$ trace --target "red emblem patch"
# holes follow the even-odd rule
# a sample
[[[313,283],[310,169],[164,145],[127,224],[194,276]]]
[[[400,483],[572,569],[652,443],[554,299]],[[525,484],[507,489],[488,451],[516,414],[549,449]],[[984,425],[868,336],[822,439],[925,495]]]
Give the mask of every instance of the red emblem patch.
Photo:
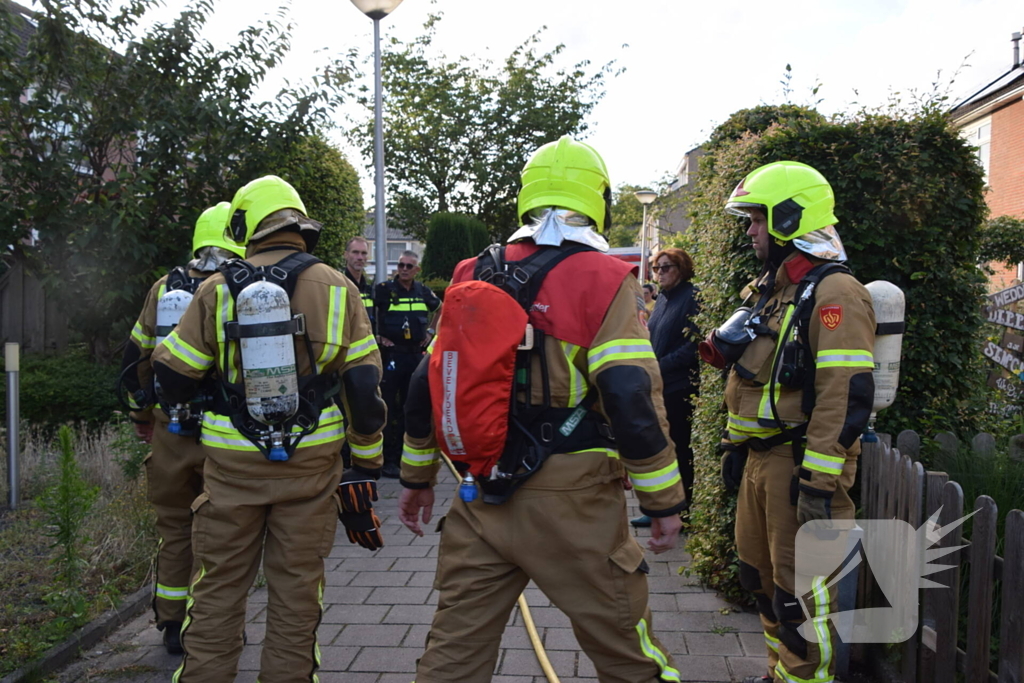
[[[842,323],[843,311],[841,305],[827,305],[819,308],[819,313],[822,324],[829,330],[834,330]]]

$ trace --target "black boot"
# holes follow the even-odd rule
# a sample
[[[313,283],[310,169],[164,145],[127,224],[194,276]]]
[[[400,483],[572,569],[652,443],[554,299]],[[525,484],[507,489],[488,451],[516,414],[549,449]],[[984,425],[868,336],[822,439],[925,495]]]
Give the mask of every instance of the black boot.
[[[171,621],[164,622],[160,628],[163,632],[163,643],[168,654],[175,655],[183,654],[183,650],[180,638],[180,634],[182,622]]]
[[[401,452],[395,453],[385,451],[383,467],[381,473],[384,478],[399,479],[401,470],[400,464],[401,460]]]

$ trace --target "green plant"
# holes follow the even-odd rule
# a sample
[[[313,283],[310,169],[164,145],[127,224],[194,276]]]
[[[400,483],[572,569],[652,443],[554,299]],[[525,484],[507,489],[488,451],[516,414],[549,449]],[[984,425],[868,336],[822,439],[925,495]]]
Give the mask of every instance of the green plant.
[[[981,247],[979,253],[979,263],[986,264],[993,262],[1008,264],[1015,264],[1024,261],[1024,220],[1008,216],[1000,216],[989,220],[985,223],[981,232]]]
[[[81,570],[84,563],[80,551],[81,545],[87,541],[81,531],[97,497],[99,489],[88,485],[83,479],[76,460],[71,430],[65,425],[60,428],[58,435],[60,446],[59,466],[55,482],[43,495],[40,501],[40,507],[46,515],[48,525],[45,535],[52,539],[51,547],[58,551],[52,561],[56,568],[56,590],[47,596],[47,601],[61,617],[74,627],[81,621],[86,607],[86,601],[80,589]]]
[[[111,445],[111,450],[124,478],[129,481],[136,481],[142,473],[145,459],[150,451],[150,446],[137,436],[131,423],[118,414],[119,419],[115,422],[116,436]]]
[[[488,246],[490,241],[486,226],[480,221],[468,215],[444,212],[439,212],[431,217],[428,228],[422,267],[427,278],[450,281],[456,265],[463,259],[475,256]]]
[[[84,346],[74,346],[59,355],[30,354],[22,357],[20,373],[20,414],[22,419],[30,424],[52,431],[62,424],[70,422],[83,422],[95,428],[108,422],[119,407],[113,388],[118,375],[118,367],[95,361]],[[6,419],[6,384],[0,387],[0,419]]]

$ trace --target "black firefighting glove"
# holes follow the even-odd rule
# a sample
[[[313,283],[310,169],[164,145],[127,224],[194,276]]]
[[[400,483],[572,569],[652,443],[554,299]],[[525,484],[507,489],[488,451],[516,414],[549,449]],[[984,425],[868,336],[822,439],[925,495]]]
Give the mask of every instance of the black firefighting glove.
[[[381,521],[371,509],[361,513],[354,513],[343,511],[339,514],[339,518],[346,530],[349,541],[369,550],[376,550],[382,548],[384,544],[380,531]]]
[[[748,452],[747,448],[740,446],[720,446],[723,451],[721,462],[721,472],[724,484],[729,493],[734,493],[738,491],[741,483]]]
[[[831,514],[830,499],[825,497],[817,496],[800,491],[797,504],[797,511],[798,523],[801,525],[811,521],[826,520],[831,520]],[[829,528],[831,524],[824,524],[822,528]]]
[[[374,501],[378,501],[377,484],[373,477],[357,468],[353,468],[345,472],[339,485],[339,495],[343,512],[352,513],[363,513],[372,509]]]

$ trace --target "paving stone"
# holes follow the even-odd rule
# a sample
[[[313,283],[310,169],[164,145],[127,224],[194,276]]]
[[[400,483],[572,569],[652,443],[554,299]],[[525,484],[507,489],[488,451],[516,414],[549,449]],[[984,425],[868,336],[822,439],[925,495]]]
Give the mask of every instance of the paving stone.
[[[392,557],[396,558],[403,557],[425,557],[430,550],[429,546],[397,545],[394,546],[386,545],[375,553],[375,557],[381,558]],[[410,539],[416,537],[411,535]]]
[[[400,646],[410,627],[402,624],[386,625],[372,625],[361,624],[357,625],[346,625],[332,644],[357,647],[364,646],[375,646],[379,647],[388,646]]]
[[[426,604],[431,593],[431,588],[425,587],[376,587],[366,600],[366,604],[414,605],[421,605]]]
[[[430,629],[430,624],[417,624],[412,626],[401,644],[404,647],[411,647],[420,649],[421,651],[425,648],[426,638]]]
[[[372,571],[386,572],[395,564],[395,558],[364,558],[347,558],[338,565],[338,569],[345,571],[357,572]]]
[[[527,649],[532,651],[533,646],[525,627],[519,626],[507,627],[503,633],[500,646],[501,649]]]
[[[504,675],[527,676],[544,675],[535,654],[532,650],[506,650],[501,661],[499,672]],[[548,653],[548,657],[555,672],[558,676],[571,676],[575,674],[575,665],[576,657],[575,653],[566,651],[553,651]]]
[[[762,629],[762,631],[756,633],[750,632],[742,632],[738,634],[740,640],[744,650],[745,655],[767,657],[767,647]]]
[[[708,633],[688,633],[685,638],[689,654],[700,655],[719,655],[742,656],[743,651],[737,634],[733,633],[722,634]]]
[[[374,590],[374,586],[327,586],[324,590],[323,604],[360,604],[364,603]]]
[[[712,593],[687,593],[674,596],[679,611],[719,611],[723,609],[733,610],[732,604]]]
[[[416,660],[421,654],[421,650],[417,648],[364,647],[359,652],[354,661],[349,667],[348,671],[376,672],[380,673],[401,672],[415,673]]]
[[[347,671],[359,651],[359,647],[348,647],[332,645],[328,646],[324,646],[320,648],[321,658],[321,670],[326,671]]]
[[[717,656],[684,655],[674,657],[676,668],[680,673],[682,681],[728,681],[732,680],[725,657]]]
[[[431,624],[436,607],[432,605],[397,605],[390,608],[390,611],[384,619],[382,623],[399,624]]]
[[[659,624],[655,621],[654,626],[654,635],[666,650],[674,656],[688,654],[685,636],[684,632],[672,630],[667,630],[659,628]]]
[[[761,657],[728,657],[727,659],[733,675],[736,679],[741,680],[745,677],[750,676],[763,676],[767,674],[768,661],[766,656]]]
[[[356,572],[349,572],[338,570],[325,571],[325,582],[326,586],[347,586],[357,574]]]
[[[325,623],[356,624],[380,624],[391,608],[385,605],[332,605],[324,614],[322,620]]]
[[[390,570],[394,571],[435,572],[437,567],[437,561],[436,557],[425,557],[421,558],[397,558]]]
[[[391,571],[384,572],[374,571],[368,571],[355,574],[348,585],[351,586],[373,587],[384,586],[394,586],[398,587],[405,586],[409,580],[413,576],[413,572]]]
[[[255,645],[246,645],[243,649],[242,653],[239,659],[238,666],[238,671],[259,671],[262,647]]]
[[[333,642],[341,631],[346,626],[343,624],[329,624],[321,623],[317,631],[318,642],[321,646],[333,644]]]
[[[411,577],[406,585],[411,586],[433,587],[433,584],[435,580],[435,573],[432,571],[418,571],[413,573]]]
[[[649,594],[648,605],[652,612],[677,612],[679,609],[676,602],[677,595],[665,593],[662,594],[656,593]]]
[[[579,651],[579,645],[575,636],[571,628],[563,628],[554,627],[544,629],[544,635],[543,642],[546,650],[564,650]]]

